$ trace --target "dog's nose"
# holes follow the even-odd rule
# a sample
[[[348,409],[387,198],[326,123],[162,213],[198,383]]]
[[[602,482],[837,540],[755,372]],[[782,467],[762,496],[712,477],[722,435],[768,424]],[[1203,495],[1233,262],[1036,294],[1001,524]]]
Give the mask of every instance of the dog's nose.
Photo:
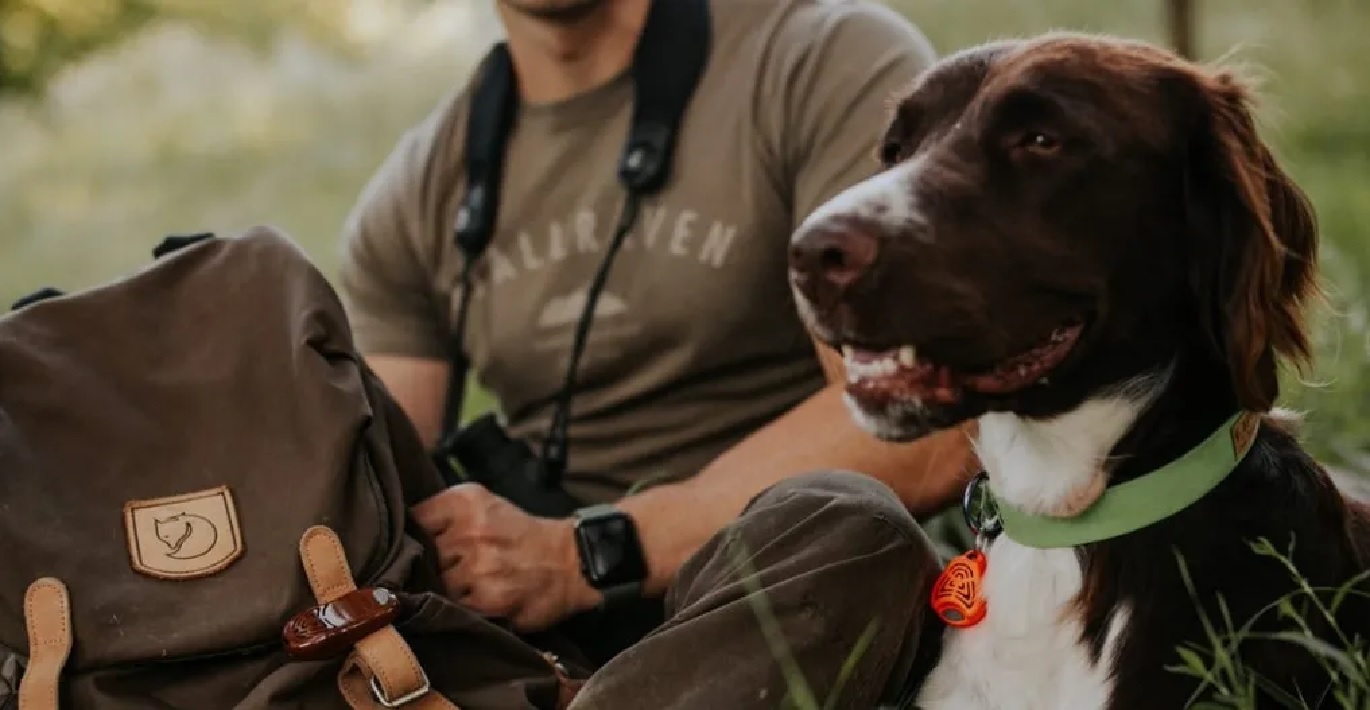
[[[820,302],[840,294],[857,282],[869,271],[877,256],[879,246],[877,238],[868,230],[846,220],[826,220],[804,228],[793,239],[789,253],[789,263],[794,284],[808,297]]]

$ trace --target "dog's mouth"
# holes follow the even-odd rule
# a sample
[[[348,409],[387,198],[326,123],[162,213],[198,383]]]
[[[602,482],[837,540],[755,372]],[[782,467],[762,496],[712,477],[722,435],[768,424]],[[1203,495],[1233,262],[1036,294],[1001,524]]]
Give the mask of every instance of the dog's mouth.
[[[879,410],[895,404],[919,408],[956,405],[969,393],[992,397],[1012,396],[1034,386],[1046,384],[1049,376],[1069,355],[1079,340],[1085,325],[1084,318],[1075,318],[1058,326],[1031,347],[1001,360],[987,368],[964,370],[932,360],[920,353],[915,344],[880,350],[867,349],[853,343],[840,343],[847,374],[847,393],[858,405],[871,410]]]

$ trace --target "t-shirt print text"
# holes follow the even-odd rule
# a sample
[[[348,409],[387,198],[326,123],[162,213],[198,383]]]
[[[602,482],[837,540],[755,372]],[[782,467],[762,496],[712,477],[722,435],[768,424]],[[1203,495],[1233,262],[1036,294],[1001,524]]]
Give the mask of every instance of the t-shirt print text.
[[[525,278],[538,279],[546,269],[572,258],[576,271],[585,274],[571,291],[549,296],[533,317],[531,347],[540,352],[570,351],[576,325],[585,307],[589,283],[607,248],[618,216],[618,204],[609,204],[599,212],[590,208],[579,209],[565,218],[520,230],[511,243],[489,246],[486,258],[486,273],[480,291],[501,292],[506,285],[523,292],[517,284]],[[643,207],[617,258],[641,262],[645,259],[665,259],[702,270],[701,276],[727,268],[738,237],[738,226],[689,209],[662,205]],[[642,331],[642,324],[633,317],[634,308],[625,295],[614,291],[611,284],[599,293],[592,328],[594,347],[585,352],[583,362],[617,356],[622,345]]]
[[[562,220],[550,221],[542,228],[520,230],[512,246],[491,245],[486,256],[489,270],[489,283],[496,288],[525,272],[534,272],[574,255],[602,253],[612,236],[613,218],[603,218],[591,209],[582,209]],[[633,230],[624,240],[623,251],[641,248],[675,258],[692,261],[718,269],[724,268],[737,235],[737,225],[710,219],[691,209],[674,209],[668,206],[644,207]]]

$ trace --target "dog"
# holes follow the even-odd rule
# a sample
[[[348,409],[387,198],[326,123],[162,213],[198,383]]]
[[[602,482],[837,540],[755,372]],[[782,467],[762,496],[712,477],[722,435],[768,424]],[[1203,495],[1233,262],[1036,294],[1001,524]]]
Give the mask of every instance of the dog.
[[[1220,633],[1252,624],[1232,654],[1264,680],[1254,691],[1257,707],[1276,707],[1276,697],[1300,698],[1310,707],[1332,707],[1328,663],[1297,643],[1262,635],[1299,629],[1270,608],[1297,589],[1296,577],[1270,550],[1286,555],[1308,584],[1320,589],[1348,584],[1370,566],[1370,510],[1345,498],[1299,443],[1293,423],[1277,409],[1280,364],[1306,366],[1312,351],[1305,311],[1319,300],[1316,214],[1257,132],[1251,87],[1232,71],[1198,65],[1147,42],[1056,31],[1031,38],[990,42],[944,57],[897,97],[877,153],[880,170],[819,206],[796,230],[790,248],[790,278],[799,312],[817,338],[845,356],[847,407],[859,425],[880,439],[902,443],[975,420],[975,446],[988,480],[976,479],[992,498],[975,521],[984,568],[971,589],[985,616],[947,615],[940,656],[917,686],[921,710],[1124,710],[1186,707],[1215,688],[1175,668],[1213,648],[1205,624]],[[1370,638],[1370,604],[1352,593],[1328,616],[1296,600],[1311,633],[1334,647]]]

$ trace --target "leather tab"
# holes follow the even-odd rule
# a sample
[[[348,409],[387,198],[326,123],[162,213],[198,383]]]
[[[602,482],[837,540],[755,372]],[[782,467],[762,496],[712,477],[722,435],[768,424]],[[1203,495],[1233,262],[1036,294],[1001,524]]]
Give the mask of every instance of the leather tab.
[[[408,645],[393,626],[388,626],[357,642],[355,649],[356,655],[371,679],[372,695],[385,707],[407,707],[408,703],[423,696],[438,697],[438,694],[429,692],[429,680]],[[449,702],[432,707],[454,707]]]
[[[317,600],[323,604],[332,602],[347,593],[357,589],[341,542],[334,531],[325,526],[313,526],[303,534],[300,544],[300,555],[308,581]]]
[[[351,710],[378,710],[382,708],[401,707],[405,710],[462,710],[458,706],[436,692],[429,692],[401,703],[393,702],[387,705],[377,698],[377,685],[374,680],[368,681],[360,654],[354,653],[345,662],[338,676],[338,686],[344,700]]]
[[[332,601],[318,605],[298,614],[286,623],[283,633],[285,649],[292,658],[304,661],[324,660],[343,657],[363,638],[393,623],[399,615],[399,600],[391,591],[380,588],[366,588],[348,592]]]
[[[19,710],[58,710],[60,678],[62,670],[69,657],[73,642],[70,603],[67,589],[61,581],[53,578],[41,578],[30,585],[25,593],[24,611],[29,647],[28,665],[19,687]]]
[[[408,710],[459,710],[454,704],[431,690],[428,679],[408,644],[391,623],[393,617],[353,643],[354,651],[338,677],[339,688],[350,707],[367,709],[404,707]],[[320,606],[303,613],[306,617],[313,611],[341,602],[341,608],[364,608],[369,605],[363,597],[351,597],[357,590],[341,541],[333,530],[325,526],[314,526],[305,532],[300,541],[300,554],[307,578]],[[329,639],[327,649],[342,642],[342,634]],[[289,635],[296,616],[283,630],[289,646]],[[354,631],[345,635],[349,641],[359,635]]]

